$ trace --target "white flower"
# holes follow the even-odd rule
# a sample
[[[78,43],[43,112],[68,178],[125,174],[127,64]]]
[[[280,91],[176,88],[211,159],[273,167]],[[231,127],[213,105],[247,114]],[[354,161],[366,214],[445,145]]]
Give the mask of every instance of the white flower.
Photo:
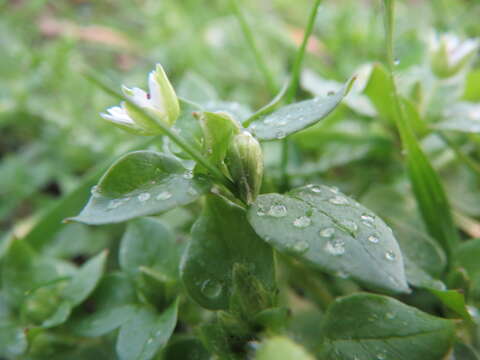
[[[130,88],[122,85],[122,91],[127,98],[136,105],[151,114],[165,125],[171,126],[177,119],[180,111],[177,96],[164,71],[160,64],[157,64],[156,69],[149,74],[148,79],[149,92],[148,93],[138,87]],[[152,121],[136,111],[134,107],[125,102],[121,102],[120,106],[115,106],[108,109],[106,113],[100,114],[104,119],[128,131],[142,135],[153,135],[160,134],[162,131],[158,123]]]
[[[444,34],[439,37],[434,34],[432,34],[430,41],[431,62],[433,72],[438,76],[442,78],[450,77],[458,73],[471,59],[475,54],[478,49],[479,43],[476,39],[470,39],[462,40],[451,34]]]

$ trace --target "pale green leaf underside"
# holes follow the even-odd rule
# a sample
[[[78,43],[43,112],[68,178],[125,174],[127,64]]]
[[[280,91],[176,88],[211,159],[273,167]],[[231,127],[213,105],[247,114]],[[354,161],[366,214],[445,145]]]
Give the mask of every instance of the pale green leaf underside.
[[[204,178],[194,177],[191,171],[184,168],[178,160],[169,156],[151,151],[138,151],[127,154],[116,162],[111,167],[100,180],[89,201],[79,215],[68,220],[95,225],[121,222],[137,217],[155,214],[166,211],[178,206],[185,205],[195,200],[209,189],[209,184]]]
[[[347,94],[355,78],[352,78],[344,85],[342,89],[330,96],[323,98],[316,98],[291,104],[281,108],[274,112],[256,121],[249,126],[248,130],[260,140],[271,140],[280,139],[313,125],[327,116],[336,108]]]
[[[276,194],[261,195],[248,212],[248,219],[258,235],[281,252],[292,256],[314,267],[335,275],[349,276],[370,288],[391,292],[400,293],[409,291],[405,276],[402,255],[390,228],[377,216],[354,200],[348,198],[337,190],[326,186],[312,185],[296,189],[284,195]]]

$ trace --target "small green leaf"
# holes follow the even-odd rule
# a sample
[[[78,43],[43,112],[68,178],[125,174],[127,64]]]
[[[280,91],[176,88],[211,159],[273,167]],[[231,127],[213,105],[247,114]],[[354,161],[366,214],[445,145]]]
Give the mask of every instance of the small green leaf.
[[[358,203],[342,194],[337,189],[316,185],[309,185],[292,191],[284,195],[272,194],[261,195],[248,212],[248,219],[258,235],[281,252],[294,257],[316,268],[337,275],[348,275],[371,288],[398,293],[409,291],[404,272],[402,254],[390,228],[380,218]]]
[[[161,314],[157,314],[154,310],[146,306],[139,307],[136,313],[125,323],[121,326],[116,345],[116,350],[120,360],[148,360],[153,358],[157,353],[168,341],[176,325],[178,302],[176,301]]]
[[[232,137],[240,131],[240,125],[229,115],[225,113],[202,112],[199,119],[201,124],[204,136],[205,148],[207,154],[207,158],[214,164],[217,166],[221,166],[226,155]]]
[[[96,287],[103,273],[104,268],[107,256],[107,251],[103,251],[103,252],[91,259],[83,265],[75,276],[70,281],[66,287],[62,290],[63,298],[67,299],[74,307],[86,299]]]
[[[65,273],[65,269],[58,266],[53,260],[46,258],[40,258],[32,249],[28,244],[21,240],[14,240],[11,244],[3,260],[2,281],[2,287],[4,291],[5,297],[12,306],[19,306],[23,301],[30,291],[69,274]]]
[[[233,286],[232,276],[234,265],[242,265],[248,268],[265,289],[271,291],[274,287],[274,266],[272,249],[258,237],[248,223],[243,209],[217,196],[208,196],[203,213],[192,228],[192,239],[187,249],[181,269],[183,281],[191,297],[205,308],[213,310],[228,309]]]
[[[269,338],[262,343],[258,351],[257,351],[255,359],[258,360],[290,360],[294,359],[299,360],[312,360],[315,358],[308,353],[302,347],[286,337],[282,337],[278,336],[278,337]]]
[[[279,109],[272,113],[262,118],[257,120],[248,127],[248,130],[260,140],[271,140],[280,139],[313,125],[327,116],[336,108],[347,94],[352,85],[355,78],[351,78],[339,91],[332,95],[324,98],[316,98],[288,105]]]
[[[140,275],[141,271],[140,267],[147,267],[162,275],[167,280],[172,281],[178,278],[178,266],[183,248],[183,246],[179,246],[170,230],[160,221],[152,218],[141,218],[129,223],[126,231],[122,239],[119,252],[119,262],[121,267],[125,272],[134,277]]]
[[[96,337],[101,336],[110,332],[122,325],[124,323],[132,318],[136,312],[136,307],[133,305],[122,305],[103,309],[94,313],[94,314],[85,316],[81,318],[75,324],[73,329],[75,333],[81,336],[92,337]]]
[[[88,203],[79,215],[68,220],[81,222],[93,225],[122,222],[136,217],[150,215],[169,210],[177,206],[185,205],[197,199],[200,195],[208,190],[208,182],[194,177],[191,171],[184,168],[180,161],[172,157],[151,151],[137,151],[125,155],[112,165],[100,180],[98,184],[92,191],[92,195]]]
[[[455,290],[445,290],[429,289],[429,291],[433,293],[445,306],[454,311],[465,319],[468,320],[473,320],[467,309],[464,294],[461,293]]]
[[[323,323],[323,332],[324,336],[320,350],[320,358],[326,360],[351,360],[354,356],[359,360],[384,359],[435,360],[442,359],[449,350],[454,339],[454,325],[452,321],[435,317],[408,306],[392,298],[371,294],[365,294],[361,293],[337,299],[329,308]]]

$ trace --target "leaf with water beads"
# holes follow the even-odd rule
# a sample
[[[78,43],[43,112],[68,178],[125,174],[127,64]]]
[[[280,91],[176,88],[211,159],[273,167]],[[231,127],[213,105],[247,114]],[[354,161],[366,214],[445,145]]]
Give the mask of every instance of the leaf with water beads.
[[[257,236],[245,218],[245,210],[217,196],[209,195],[203,213],[192,228],[192,238],[186,251],[181,268],[181,277],[190,296],[203,307],[213,310],[228,309],[234,287],[234,267],[241,267],[248,270],[268,292],[275,287],[273,252],[271,248]],[[282,215],[282,209],[277,209],[275,214]]]
[[[313,125],[327,116],[339,105],[342,100],[348,93],[355,79],[353,76],[338,92],[324,98],[316,98],[291,104],[281,108],[274,112],[252,123],[248,128],[251,133],[260,140],[269,140],[282,139],[290,135]]]
[[[159,153],[151,151],[137,151],[126,154],[111,166],[92,190],[92,195],[88,203],[79,215],[69,220],[95,225],[121,222],[142,216],[157,214],[192,202],[208,190],[210,186],[209,182],[202,175],[196,176],[183,166],[181,162],[175,158]]]
[[[261,194],[248,211],[248,220],[259,236],[281,252],[294,257],[311,266],[335,275],[339,273],[346,274],[370,288],[395,293],[403,293],[409,291],[405,276],[402,254],[390,228],[380,218],[364,207],[335,189],[325,186],[312,185],[296,189],[284,195],[276,194]]]
[[[432,360],[443,359],[454,341],[454,325],[453,321],[432,316],[400,302],[392,298],[371,294],[359,293],[337,299],[329,308],[323,321],[322,327],[323,338],[321,342],[319,357],[325,360],[373,360],[403,359],[416,360]]]

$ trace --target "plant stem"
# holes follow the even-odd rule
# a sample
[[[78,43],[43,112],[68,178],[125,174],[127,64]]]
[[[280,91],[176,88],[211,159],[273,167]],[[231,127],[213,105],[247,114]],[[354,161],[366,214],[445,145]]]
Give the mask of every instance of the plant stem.
[[[274,95],[277,91],[277,87],[275,79],[266,62],[256,43],[254,36],[250,27],[238,3],[238,0],[230,0],[231,8],[237,19],[239,23],[244,36],[253,54],[258,67],[263,76],[269,92]]]
[[[119,92],[107,84],[97,76],[89,72],[86,77],[110,95],[124,101],[134,108],[141,115],[156,123],[167,137],[187,153],[198,163],[210,172],[213,177],[233,193],[236,194],[236,188],[232,181],[225,176],[221,171],[204,158],[202,154],[189,144],[188,142],[178,135],[160,120],[158,120],[149,113]]]
[[[303,39],[300,48],[298,49],[291,73],[291,81],[288,90],[287,89],[286,102],[288,103],[292,102],[296,95],[297,90],[304,58],[308,41],[313,31],[318,11],[318,8],[322,0],[315,0],[314,4],[311,10],[307,26],[305,30]]]
[[[306,49],[307,47],[308,41],[313,31],[318,11],[318,8],[322,0],[314,0],[314,4],[311,10],[308,22],[305,30],[303,39],[300,48],[298,49],[291,73],[291,80],[286,95],[286,100],[287,104],[292,102],[296,96],[302,67]],[[282,141],[282,150],[280,167],[281,169],[281,187],[283,190],[287,189],[289,185],[289,181],[287,169],[289,160],[289,142],[287,138]]]

